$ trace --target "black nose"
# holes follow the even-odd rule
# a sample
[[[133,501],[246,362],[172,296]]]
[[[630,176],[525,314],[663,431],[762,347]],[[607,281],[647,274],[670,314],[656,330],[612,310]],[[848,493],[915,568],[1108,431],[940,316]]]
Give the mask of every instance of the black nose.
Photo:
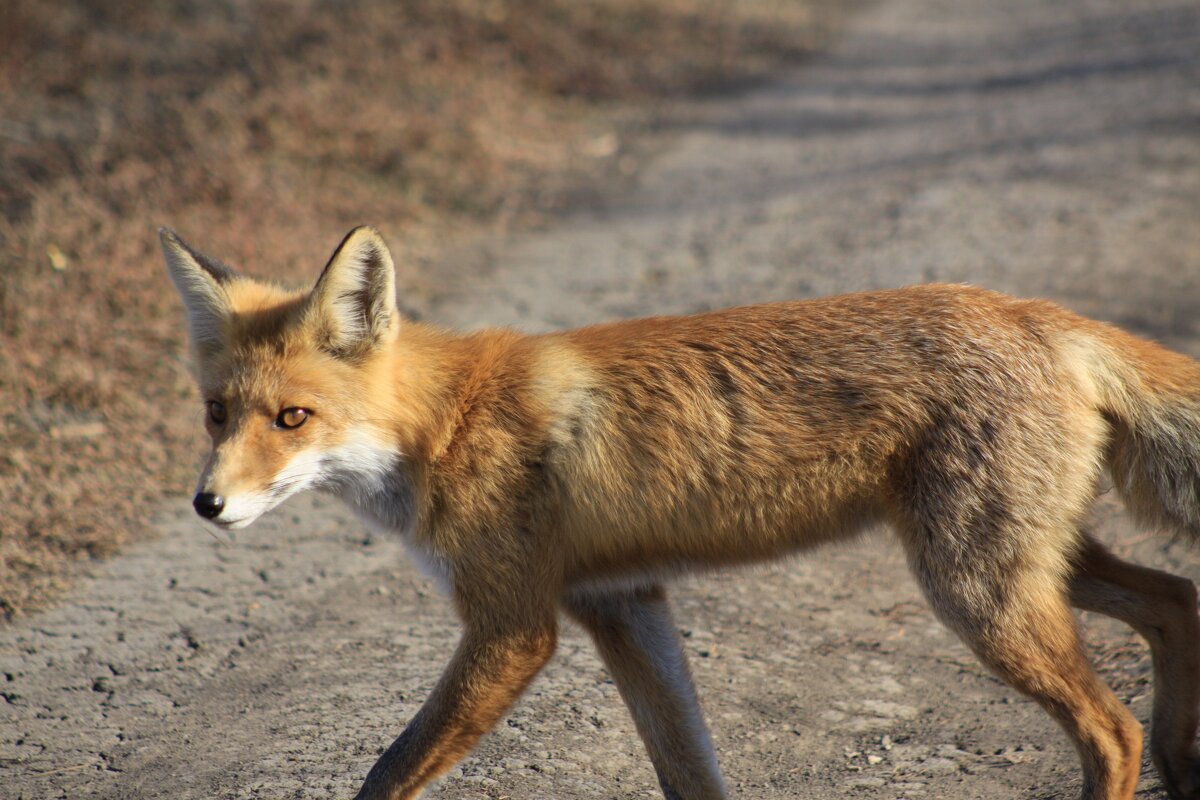
[[[193,505],[196,511],[199,515],[208,519],[213,519],[219,515],[224,507],[224,500],[221,496],[210,493],[201,492],[196,494],[193,501]]]

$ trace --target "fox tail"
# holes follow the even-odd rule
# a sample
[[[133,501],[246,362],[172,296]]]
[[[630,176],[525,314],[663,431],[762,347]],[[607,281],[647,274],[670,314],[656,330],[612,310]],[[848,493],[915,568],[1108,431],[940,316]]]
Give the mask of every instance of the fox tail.
[[[1099,409],[1111,425],[1112,435],[1108,451],[1108,464],[1113,481],[1131,513],[1145,523],[1178,531],[1200,540],[1200,362],[1104,324],[1093,323],[1096,327],[1091,336],[1086,368],[1095,387]]]

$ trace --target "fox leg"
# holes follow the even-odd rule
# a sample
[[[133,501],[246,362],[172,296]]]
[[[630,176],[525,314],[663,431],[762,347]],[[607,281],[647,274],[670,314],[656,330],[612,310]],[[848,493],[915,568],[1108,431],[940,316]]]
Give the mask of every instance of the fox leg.
[[[657,586],[634,591],[570,596],[565,603],[568,613],[588,631],[627,705],[657,773],[666,800],[715,800],[727,796],[677,631],[663,589]]]
[[[1130,625],[1150,646],[1153,661],[1155,693],[1150,747],[1153,761],[1172,799],[1200,798],[1200,771],[1195,739],[1200,713],[1200,618],[1197,614],[1197,589],[1190,580],[1122,561],[1089,535],[1077,559],[1077,568],[1070,580],[1071,603],[1077,607],[1111,616]]]
[[[1056,560],[1048,553],[1032,552],[1037,546],[1052,547],[1056,541],[1068,546],[1070,538],[997,530],[994,536],[1025,542],[1024,549],[1009,556],[988,548],[988,541],[964,550],[951,531],[908,531],[907,542],[910,561],[934,609],[990,669],[1012,687],[1032,698],[1059,722],[1076,745],[1084,769],[1082,800],[1133,800],[1140,769],[1142,734],[1139,723],[1093,671],[1081,646],[1076,620],[1061,581],[1049,565]]]
[[[493,725],[524,689],[553,653],[556,642],[556,630],[552,616],[547,623],[500,633],[487,633],[469,623],[452,661],[428,699],[404,731],[373,766],[357,796],[357,800],[406,800],[417,796],[424,786],[460,760]]]

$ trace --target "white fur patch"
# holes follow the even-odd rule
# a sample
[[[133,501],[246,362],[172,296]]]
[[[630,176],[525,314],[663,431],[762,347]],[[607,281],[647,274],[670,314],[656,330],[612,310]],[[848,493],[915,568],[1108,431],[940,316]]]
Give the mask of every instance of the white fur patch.
[[[342,443],[326,450],[312,449],[300,452],[278,473],[265,490],[225,497],[225,510],[214,522],[226,528],[244,528],[292,495],[309,488],[324,490],[339,497],[365,522],[380,532],[399,535],[406,548],[423,573],[435,580],[443,590],[449,588],[451,572],[448,563],[420,540],[415,529],[416,511],[414,491],[401,454],[393,445],[382,442],[368,430],[358,429],[350,431]]]
[[[411,482],[403,464],[402,456],[396,449],[381,444],[365,431],[355,431],[344,444],[324,455],[334,477],[323,487],[338,495],[371,527],[385,533],[398,534],[407,551],[422,573],[434,580],[444,592],[449,589],[451,572],[448,563],[420,540],[417,534],[415,498]]]
[[[306,450],[296,455],[272,480],[265,489],[236,495],[225,495],[225,506],[219,517],[213,521],[221,526],[234,529],[247,527],[264,513],[275,507],[291,496],[316,484],[321,476],[321,454],[315,450]]]
[[[269,492],[249,492],[225,497],[225,506],[218,518],[211,521],[224,528],[237,529],[245,528],[255,521],[264,513],[278,504],[279,500],[275,500]]]

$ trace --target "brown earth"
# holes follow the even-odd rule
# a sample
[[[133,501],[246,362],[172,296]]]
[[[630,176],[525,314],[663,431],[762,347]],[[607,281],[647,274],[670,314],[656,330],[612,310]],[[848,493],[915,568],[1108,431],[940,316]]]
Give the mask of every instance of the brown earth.
[[[560,206],[572,187],[593,184],[633,164],[623,138],[659,98],[751,79],[811,52],[835,17],[833,2],[677,0],[463,0],[146,3],[129,0],[11,1],[0,7],[0,392],[0,492],[9,507],[0,524],[0,616],[8,616],[57,587],[66,565],[151,534],[144,507],[190,481],[198,448],[196,403],[181,355],[179,307],[158,260],[154,228],[166,223],[261,275],[285,276],[320,262],[348,228],[369,220],[389,233],[407,270],[409,309],[423,309],[431,258],[470,228],[521,226]]]
[[[431,319],[462,327],[507,323],[534,331],[614,318],[937,280],[971,282],[1024,295],[1043,295],[1200,357],[1200,7],[1170,0],[1011,0],[882,0],[848,19],[844,35],[829,50],[757,89],[673,108],[650,138],[650,156],[621,187],[600,191],[555,215],[540,231],[478,236],[414,266],[401,298]],[[377,755],[418,708],[454,647],[457,627],[447,601],[409,565],[397,541],[365,533],[343,509],[321,497],[302,497],[235,537],[210,537],[187,506],[192,473],[181,464],[173,500],[155,508],[159,539],[129,546],[120,557],[94,564],[58,606],[13,621],[0,635],[0,793],[17,798],[322,798],[350,796]],[[673,588],[672,597],[722,765],[734,796],[749,798],[1057,798],[1079,795],[1079,769],[1068,741],[1045,714],[989,676],[930,613],[885,532],[768,568],[696,577]],[[566,628],[558,655],[504,721],[430,796],[438,798],[646,798],[656,796],[655,779],[614,688],[579,630]],[[1087,615],[1083,620],[1099,670],[1143,723],[1151,710],[1151,668],[1141,642],[1119,625]],[[1108,491],[1096,506],[1096,528],[1120,554],[1200,579],[1195,548],[1131,526]],[[1147,763],[1138,798],[1164,797]],[[290,274],[314,277],[321,259],[302,259]],[[201,245],[225,234],[216,225],[194,236]],[[237,260],[239,251],[218,243],[214,253]],[[179,402],[194,401],[180,375]],[[200,426],[189,405],[183,423]]]

